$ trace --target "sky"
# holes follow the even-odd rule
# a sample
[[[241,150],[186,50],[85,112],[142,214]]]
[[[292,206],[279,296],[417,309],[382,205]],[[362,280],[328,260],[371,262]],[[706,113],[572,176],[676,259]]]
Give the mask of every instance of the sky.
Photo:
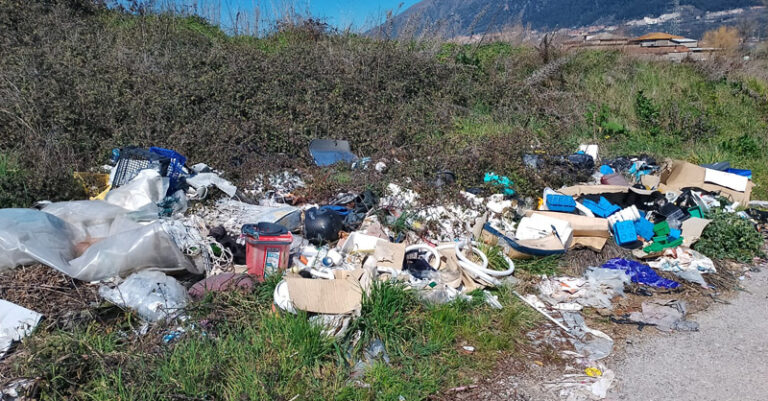
[[[230,14],[239,10],[251,13],[256,8],[261,9],[264,16],[271,10],[279,10],[288,4],[303,14],[308,10],[313,17],[319,18],[338,28],[343,29],[350,27],[354,29],[368,29],[383,21],[387,11],[394,11],[398,14],[419,1],[417,0],[291,0],[226,0],[222,2],[222,8],[228,8],[222,14]]]

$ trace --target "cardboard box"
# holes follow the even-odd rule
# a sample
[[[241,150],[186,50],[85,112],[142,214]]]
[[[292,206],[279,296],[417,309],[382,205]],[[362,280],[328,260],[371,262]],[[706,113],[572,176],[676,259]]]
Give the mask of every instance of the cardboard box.
[[[684,161],[675,160],[673,161],[667,161],[661,176],[661,183],[658,188],[663,192],[674,190],[676,191],[688,187],[695,187],[700,188],[706,191],[719,192],[724,196],[734,202],[738,202],[743,205],[748,204],[754,183],[750,181],[747,184],[744,191],[738,191],[719,185],[705,182],[707,174],[707,169]]]
[[[303,311],[326,314],[348,314],[361,307],[362,297],[362,287],[360,280],[363,274],[363,268],[352,271],[346,271],[338,270],[334,271],[336,280],[314,279],[308,279],[292,274],[286,276],[286,281],[290,298],[295,308]]]
[[[538,211],[530,210],[525,213],[526,216],[531,216],[535,214],[541,215],[562,220],[569,222],[573,230],[573,237],[597,237],[608,238],[611,236],[608,221],[607,219],[583,216],[574,214],[553,212],[549,211]]]

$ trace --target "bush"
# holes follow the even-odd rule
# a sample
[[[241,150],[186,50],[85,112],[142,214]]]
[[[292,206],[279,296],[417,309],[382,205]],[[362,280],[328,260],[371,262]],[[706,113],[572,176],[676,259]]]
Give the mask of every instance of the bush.
[[[707,226],[698,242],[694,245],[694,249],[711,258],[722,259],[732,259],[742,262],[749,262],[755,257],[762,256],[764,243],[763,237],[749,221],[742,218],[735,214],[718,211],[707,217],[712,219],[711,223]]]

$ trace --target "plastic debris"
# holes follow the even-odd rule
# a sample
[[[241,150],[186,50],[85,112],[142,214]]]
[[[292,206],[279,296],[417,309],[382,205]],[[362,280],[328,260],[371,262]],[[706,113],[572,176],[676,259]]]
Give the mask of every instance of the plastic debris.
[[[643,284],[655,287],[675,289],[681,285],[674,281],[662,278],[647,265],[634,261],[618,258],[610,260],[601,266],[602,268],[607,269],[621,270],[627,273],[630,277],[632,282]]]
[[[114,288],[103,286],[99,288],[99,295],[115,305],[134,309],[141,318],[150,321],[156,321],[173,318],[181,315],[187,304],[187,290],[173,278],[161,272],[148,270],[144,270],[130,276]]]
[[[687,309],[684,301],[672,300],[667,301],[651,301],[643,302],[642,307],[642,312],[632,312],[628,318],[632,321],[654,326],[661,331],[670,331],[674,330],[681,331],[698,331],[699,325],[695,322],[685,320]]]
[[[42,317],[42,315],[38,313],[4,300],[0,300],[0,358],[2,358],[9,349],[14,341],[19,341],[31,333],[35,328]]]

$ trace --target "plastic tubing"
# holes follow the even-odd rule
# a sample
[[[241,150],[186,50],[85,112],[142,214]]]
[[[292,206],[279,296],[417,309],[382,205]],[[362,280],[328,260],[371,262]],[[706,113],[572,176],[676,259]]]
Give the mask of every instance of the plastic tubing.
[[[509,267],[507,270],[499,271],[488,269],[488,260],[486,255],[477,247],[477,242],[462,241],[455,244],[455,248],[456,254],[458,259],[465,264],[468,265],[473,269],[481,272],[487,275],[495,277],[503,277],[511,275],[514,271],[514,263],[505,255],[503,256]],[[462,247],[469,247],[476,255],[480,256],[483,262],[482,265],[478,265],[470,261],[461,250]]]
[[[434,256],[434,261],[429,264],[436,270],[438,270],[440,265],[440,256],[438,252],[438,248],[433,247],[425,244],[417,244],[406,247],[405,252],[408,253],[414,251],[421,250],[426,251],[430,253]]]

